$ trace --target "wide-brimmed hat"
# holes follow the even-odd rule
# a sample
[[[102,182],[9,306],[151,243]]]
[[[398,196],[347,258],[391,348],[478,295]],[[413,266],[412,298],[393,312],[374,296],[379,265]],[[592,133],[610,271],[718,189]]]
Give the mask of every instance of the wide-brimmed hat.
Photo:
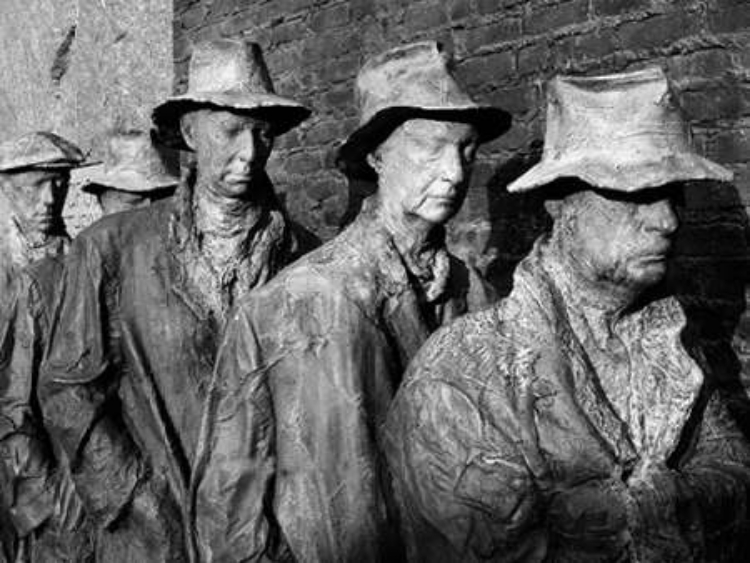
[[[107,134],[107,147],[102,164],[87,170],[82,186],[82,190],[94,194],[108,188],[135,193],[148,193],[176,187],[179,182],[179,177],[171,172],[165,157],[172,156],[175,167],[177,162],[177,153],[169,156],[166,151],[160,152],[155,148],[150,134],[142,131],[133,130],[131,131],[113,131]]]
[[[41,131],[26,134],[15,139],[0,144],[0,172],[8,172],[32,168],[43,169],[69,169],[81,166],[84,160],[84,156],[81,150],[74,144],[51,132]]]
[[[561,178],[577,178],[594,187],[623,192],[632,192],[676,182],[695,180],[731,181],[733,175],[731,171],[697,154],[693,149],[689,126],[684,119],[663,70],[657,66],[643,70],[595,77],[557,76],[548,85],[547,121],[542,161],[508,186],[508,192],[523,192],[539,188]]]
[[[356,82],[356,95],[360,116],[360,125],[339,149],[336,162],[347,174],[355,176],[371,176],[373,172],[366,162],[366,156],[386,139],[400,125],[407,120],[418,118],[472,123],[477,129],[480,142],[485,142],[497,137],[507,130],[511,123],[510,114],[500,108],[475,103],[455,80],[451,67],[453,61],[438,42],[430,41],[399,46],[376,56],[365,63],[359,73]]]
[[[193,48],[188,71],[188,90],[184,94],[171,97],[153,110],[152,118],[162,141],[175,148],[189,150],[180,132],[180,118],[184,113],[204,107],[254,113],[272,124],[274,134],[279,135],[286,132],[306,119],[312,113],[307,107],[295,101],[275,94],[273,86],[259,46],[254,43],[242,40],[219,39],[197,43]]]

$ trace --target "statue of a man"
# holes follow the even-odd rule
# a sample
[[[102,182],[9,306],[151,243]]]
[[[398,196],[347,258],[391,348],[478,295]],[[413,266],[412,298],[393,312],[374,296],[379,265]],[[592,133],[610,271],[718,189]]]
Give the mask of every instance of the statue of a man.
[[[400,558],[400,547],[383,467],[375,435],[408,362],[432,331],[460,315],[488,304],[488,296],[476,274],[445,249],[444,224],[459,211],[467,190],[476,147],[506,131],[510,120],[506,111],[474,103],[455,81],[448,69],[449,58],[435,42],[405,45],[376,56],[361,69],[357,82],[362,121],[339,153],[349,170],[368,171],[377,178],[377,192],[365,205],[353,223],[336,238],[298,261],[242,303],[229,323],[216,368],[215,385],[209,401],[204,450],[199,454],[197,524],[205,557],[213,561],[261,558],[271,536],[279,538],[298,561],[392,561]],[[280,535],[268,532],[278,522]]]
[[[77,515],[80,504],[73,490],[72,482],[58,468],[39,413],[35,392],[40,356],[44,342],[32,329],[36,324],[38,308],[26,309],[20,302],[26,286],[25,269],[46,262],[52,266],[41,266],[45,281],[52,285],[59,270],[57,266],[69,243],[62,213],[67,194],[71,170],[82,164],[83,154],[74,144],[50,132],[33,132],[0,145],[0,195],[5,205],[0,226],[0,395],[0,491],[2,495],[2,513],[7,515],[0,522],[0,540],[6,560],[55,561],[62,555],[74,555],[86,562],[86,550],[72,545],[64,523],[73,520],[80,524]],[[50,290],[44,298],[53,298]]]
[[[258,46],[244,41],[220,40],[195,44],[190,64],[188,93],[168,99],[154,110],[155,126],[176,146],[193,151],[197,165],[176,196],[130,212],[107,216],[78,236],[67,258],[49,351],[41,372],[40,396],[49,431],[70,460],[73,478],[90,514],[104,530],[121,532],[120,543],[108,545],[107,561],[185,561],[191,556],[185,518],[191,471],[205,397],[227,312],[237,300],[268,281],[290,256],[290,234],[265,170],[275,137],[301,123],[311,112],[300,104],[275,94]]]
[[[115,130],[107,134],[107,150],[100,168],[88,172],[82,190],[95,196],[101,211],[105,215],[146,206],[154,202],[172,195],[179,182],[179,178],[171,173],[165,159],[167,151],[155,147],[149,134],[138,130]]]
[[[62,216],[62,211],[66,200],[71,169],[76,167],[84,160],[80,149],[68,141],[50,132],[34,132],[4,143],[0,145],[0,195],[5,203],[0,224],[0,298],[11,293],[10,286],[18,272],[30,263],[45,257],[60,255],[65,251],[70,241]]]
[[[750,446],[727,411],[724,391],[707,378],[681,340],[686,317],[676,299],[652,292],[665,274],[671,241],[679,223],[673,207],[686,180],[729,180],[732,173],[692,152],[687,130],[661,68],[593,78],[558,77],[550,83],[544,156],[540,164],[509,186],[509,191],[543,190],[554,225],[516,269],[511,296],[489,310],[462,319],[432,337],[417,355],[388,415],[382,438],[400,508],[410,561],[643,561],[732,561],[732,544],[748,530],[747,500],[750,484]]]

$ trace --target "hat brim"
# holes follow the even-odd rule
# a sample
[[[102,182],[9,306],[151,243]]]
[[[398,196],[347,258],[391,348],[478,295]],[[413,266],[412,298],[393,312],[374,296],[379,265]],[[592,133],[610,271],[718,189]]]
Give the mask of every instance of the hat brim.
[[[678,153],[659,158],[634,162],[618,162],[611,159],[593,156],[585,156],[563,159],[556,161],[543,160],[509,185],[507,191],[513,193],[521,193],[537,189],[563,178],[577,178],[594,187],[628,193],[661,186],[675,182],[700,180],[731,181],[734,175],[731,171],[694,153]]]
[[[173,97],[155,107],[152,113],[152,120],[156,128],[159,141],[167,146],[182,150],[190,151],[180,132],[180,117],[187,112],[203,108],[235,111],[254,115],[272,124],[274,135],[282,135],[298,125],[310,116],[311,110],[303,105],[290,99],[272,94],[201,93],[199,92]]]
[[[132,175],[118,174],[97,174],[89,177],[86,180],[81,186],[82,191],[95,195],[107,189],[114,189],[131,193],[144,194],[165,190],[171,188],[176,188],[179,184],[179,179],[165,175],[149,178],[145,178],[140,176],[136,177]]]
[[[443,108],[422,108],[407,106],[399,106],[383,109],[353,132],[339,149],[336,158],[337,167],[350,177],[373,179],[376,175],[366,160],[367,155],[388,138],[393,131],[404,122],[411,119],[425,119],[473,124],[477,131],[480,143],[485,143],[499,137],[510,128],[512,121],[511,115],[504,110],[492,106],[474,106]]]

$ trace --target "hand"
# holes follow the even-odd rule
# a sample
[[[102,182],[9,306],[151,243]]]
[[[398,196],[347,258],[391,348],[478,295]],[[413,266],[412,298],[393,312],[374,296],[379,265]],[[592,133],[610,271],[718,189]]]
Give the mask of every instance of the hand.
[[[555,493],[551,497],[547,512],[548,526],[556,543],[570,548],[579,549],[583,552],[601,554],[621,554],[627,551],[627,547],[630,543],[627,506],[627,490],[623,483],[613,480],[593,480]]]

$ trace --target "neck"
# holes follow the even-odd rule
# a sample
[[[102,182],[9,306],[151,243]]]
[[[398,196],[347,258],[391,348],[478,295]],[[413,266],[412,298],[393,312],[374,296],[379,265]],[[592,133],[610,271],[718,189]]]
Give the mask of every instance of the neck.
[[[402,210],[394,210],[385,205],[380,204],[380,217],[386,229],[391,236],[397,248],[402,255],[416,258],[433,253],[437,249],[443,246],[440,226],[426,221],[419,217],[405,214]]]
[[[216,236],[224,238],[246,233],[260,218],[262,211],[261,207],[251,202],[235,198],[229,198],[216,195],[212,189],[198,182],[195,187],[193,199],[195,226],[202,235],[209,236]]]

